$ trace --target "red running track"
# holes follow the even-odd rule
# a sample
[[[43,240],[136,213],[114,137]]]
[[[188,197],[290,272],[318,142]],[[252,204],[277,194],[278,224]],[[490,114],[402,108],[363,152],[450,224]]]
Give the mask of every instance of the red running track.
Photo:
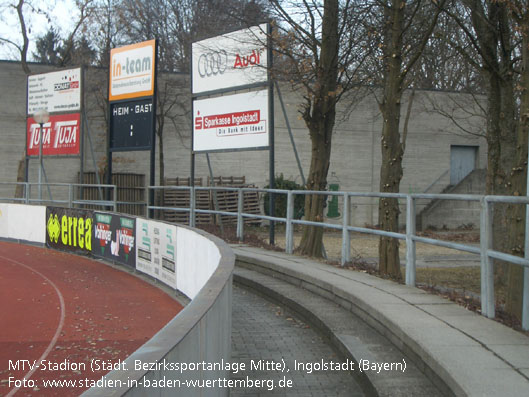
[[[109,366],[123,360],[149,339],[175,316],[183,308],[175,300],[159,289],[129,274],[91,259],[48,249],[0,241],[0,396],[24,396],[28,395],[49,396],[76,396],[111,369]],[[44,381],[60,381],[69,380],[77,382],[76,387],[46,387]],[[42,365],[32,370],[27,363],[33,365],[34,360]],[[25,378],[25,387],[19,387]],[[98,365],[92,368],[91,363]]]

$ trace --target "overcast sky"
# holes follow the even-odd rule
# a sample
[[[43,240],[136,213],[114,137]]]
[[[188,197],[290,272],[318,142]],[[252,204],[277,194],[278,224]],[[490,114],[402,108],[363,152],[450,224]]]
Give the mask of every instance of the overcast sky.
[[[51,18],[51,23],[59,32],[63,36],[67,34],[75,18],[75,6],[73,0],[38,0],[33,3],[37,5],[48,12]],[[15,9],[6,5],[15,3],[18,1],[12,0],[10,1],[0,1],[0,21],[0,37],[7,38],[17,43],[22,43],[22,38],[18,18]],[[35,43],[37,38],[45,34],[49,27],[49,23],[44,15],[38,15],[31,13],[27,7],[25,10],[26,20],[30,42],[30,48],[28,52],[28,60],[32,60],[32,55],[36,50]],[[0,44],[0,59],[19,60],[20,58],[19,52],[12,45]]]

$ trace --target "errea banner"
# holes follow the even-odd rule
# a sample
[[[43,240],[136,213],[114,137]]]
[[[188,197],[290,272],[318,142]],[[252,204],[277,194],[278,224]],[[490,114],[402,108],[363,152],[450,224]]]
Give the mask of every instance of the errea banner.
[[[155,53],[156,45],[155,40],[152,40],[112,49],[110,55],[109,99],[109,101],[113,101],[154,95],[155,58]]]
[[[75,252],[92,253],[92,247],[93,212],[87,210],[71,209],[56,207],[46,207],[46,245],[51,248],[67,251]]]
[[[268,110],[268,90],[262,90],[245,93],[205,99],[195,100],[193,104],[193,150],[197,152],[202,151],[210,151],[257,148],[264,148],[269,146]]]
[[[268,75],[267,32],[268,24],[256,26],[197,42],[192,44],[192,90],[194,94],[257,83],[267,82]]]
[[[93,255],[134,267],[135,263],[136,250],[135,245],[135,219],[125,216],[108,213],[94,212],[93,238],[92,253]]]
[[[46,109],[49,113],[58,112],[70,112],[80,110],[81,104],[81,68],[76,68],[28,76],[27,81],[27,114],[31,115],[42,109]]]
[[[42,126],[42,132],[39,124],[30,116],[27,120],[27,156],[38,156],[39,152],[41,135],[42,135],[42,151],[43,155],[80,155],[80,113],[73,113],[75,114],[51,115],[49,121]]]

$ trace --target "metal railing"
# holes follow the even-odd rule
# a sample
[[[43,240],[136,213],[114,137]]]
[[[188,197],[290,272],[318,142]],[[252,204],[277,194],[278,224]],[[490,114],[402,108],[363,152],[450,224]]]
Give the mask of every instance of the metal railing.
[[[88,206],[95,206],[112,209],[113,211],[117,211],[117,185],[91,184],[46,183],[13,182],[0,182],[0,189],[5,190],[5,186],[23,187],[22,197],[9,197],[11,198],[0,197],[0,202],[18,202],[28,204],[49,204],[61,206],[67,206],[68,208]],[[85,188],[89,188],[94,187],[111,191],[112,199],[106,200],[88,200],[76,197],[75,193],[76,189],[80,192]],[[31,196],[34,191],[33,187],[42,187],[46,186],[48,192],[48,198],[35,198]],[[54,187],[63,190],[53,198],[50,190]]]
[[[524,286],[522,328],[529,331],[529,232],[525,235],[526,257],[524,258],[492,250],[492,211],[493,203],[519,204],[529,206],[529,197],[440,194],[363,193],[324,191],[317,191],[246,188],[172,186],[152,186],[147,189],[168,189],[189,191],[190,203],[189,207],[164,207],[147,205],[147,210],[152,209],[189,212],[190,216],[190,226],[195,226],[195,214],[200,213],[214,214],[237,217],[237,238],[242,241],[244,237],[244,218],[250,218],[285,223],[285,251],[290,254],[294,251],[294,225],[307,225],[328,228],[342,231],[342,239],[341,262],[342,266],[351,260],[350,233],[356,232],[395,238],[406,242],[406,256],[405,281],[407,285],[416,286],[416,243],[423,243],[470,253],[480,255],[481,269],[481,313],[489,318],[495,318],[493,258],[524,267]],[[433,199],[475,202],[480,203],[480,247],[418,236],[416,232],[416,200],[435,200]],[[393,198],[406,201],[406,233],[392,232],[349,225],[351,210],[351,201],[353,197],[380,198]],[[294,196],[312,194],[342,197],[343,203],[342,224],[337,224],[294,219]],[[265,215],[247,214],[243,212],[244,192],[283,194],[287,196],[287,212],[285,218]],[[238,207],[237,212],[214,210],[196,209],[194,199],[196,190],[223,191],[238,192]],[[529,221],[525,227],[529,231]]]
[[[494,319],[495,312],[493,258],[524,267],[524,278],[522,328],[529,331],[529,217],[526,216],[525,251],[525,258],[512,255],[493,250],[492,229],[494,203],[503,203],[525,205],[529,210],[529,197],[440,194],[363,193],[327,191],[317,191],[219,187],[159,186],[148,186],[146,190],[146,198],[150,197],[150,190],[173,190],[189,192],[189,207],[156,206],[148,202],[139,204],[145,204],[145,211],[147,216],[155,210],[183,212],[189,213],[189,225],[195,227],[196,214],[211,214],[237,217],[236,235],[239,240],[244,240],[244,219],[250,218],[285,224],[285,251],[290,254],[294,252],[294,225],[308,225],[342,231],[341,262],[342,266],[351,260],[350,233],[356,232],[395,238],[406,242],[406,257],[405,280],[407,285],[416,286],[416,243],[423,243],[480,255],[481,271],[481,314]],[[480,247],[418,236],[416,232],[416,201],[424,199],[454,200],[480,203]],[[350,225],[351,205],[351,198],[393,198],[405,201],[406,207],[406,233],[392,232]],[[66,205],[70,207],[88,205],[110,207],[117,212],[117,185],[45,184],[51,186],[68,187],[67,199],[56,199],[40,200],[31,197],[31,188],[39,184],[31,183],[0,182],[0,189],[5,185],[22,185],[24,189],[23,197],[6,199],[0,197],[0,201],[31,203],[49,203]],[[342,197],[343,205],[342,224],[308,221],[294,218],[294,196],[311,194]],[[286,217],[243,213],[245,192],[272,193],[276,195],[287,195]],[[196,191],[229,191],[237,193],[237,212],[207,209],[197,209],[195,203]],[[74,197],[75,188],[81,189],[84,187],[95,187],[112,190],[112,200],[84,200]]]

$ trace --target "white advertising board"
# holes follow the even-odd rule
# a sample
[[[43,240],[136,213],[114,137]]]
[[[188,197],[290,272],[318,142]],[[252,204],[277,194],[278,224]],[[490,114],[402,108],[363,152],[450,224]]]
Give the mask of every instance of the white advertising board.
[[[218,266],[220,259],[220,253],[216,245],[206,237],[186,228],[178,227],[178,247],[183,247],[178,252],[178,256],[177,263],[182,265],[177,266],[177,289],[191,299],[195,297],[207,282]]]
[[[193,108],[193,151],[203,151],[234,150],[253,148],[265,148],[269,146],[268,103],[268,90],[262,90],[245,93],[198,100],[194,101]]]
[[[177,285],[176,280],[176,238],[177,230],[176,226],[170,225],[165,223],[136,218],[136,269],[145,273],[176,289]]]
[[[58,112],[70,112],[80,110],[81,102],[81,68],[71,69],[28,76],[27,81],[27,114],[30,115],[41,109],[46,109],[49,113]]]
[[[110,57],[109,98],[110,101],[148,96],[154,95],[155,55],[156,44],[154,40],[143,42],[117,48],[111,50]]]
[[[0,237],[12,239],[39,243],[44,244],[46,241],[46,206],[31,206],[19,204],[0,204]]]
[[[249,28],[193,43],[192,48],[192,89],[194,94],[228,88],[267,81],[268,72],[267,35],[267,23]]]

